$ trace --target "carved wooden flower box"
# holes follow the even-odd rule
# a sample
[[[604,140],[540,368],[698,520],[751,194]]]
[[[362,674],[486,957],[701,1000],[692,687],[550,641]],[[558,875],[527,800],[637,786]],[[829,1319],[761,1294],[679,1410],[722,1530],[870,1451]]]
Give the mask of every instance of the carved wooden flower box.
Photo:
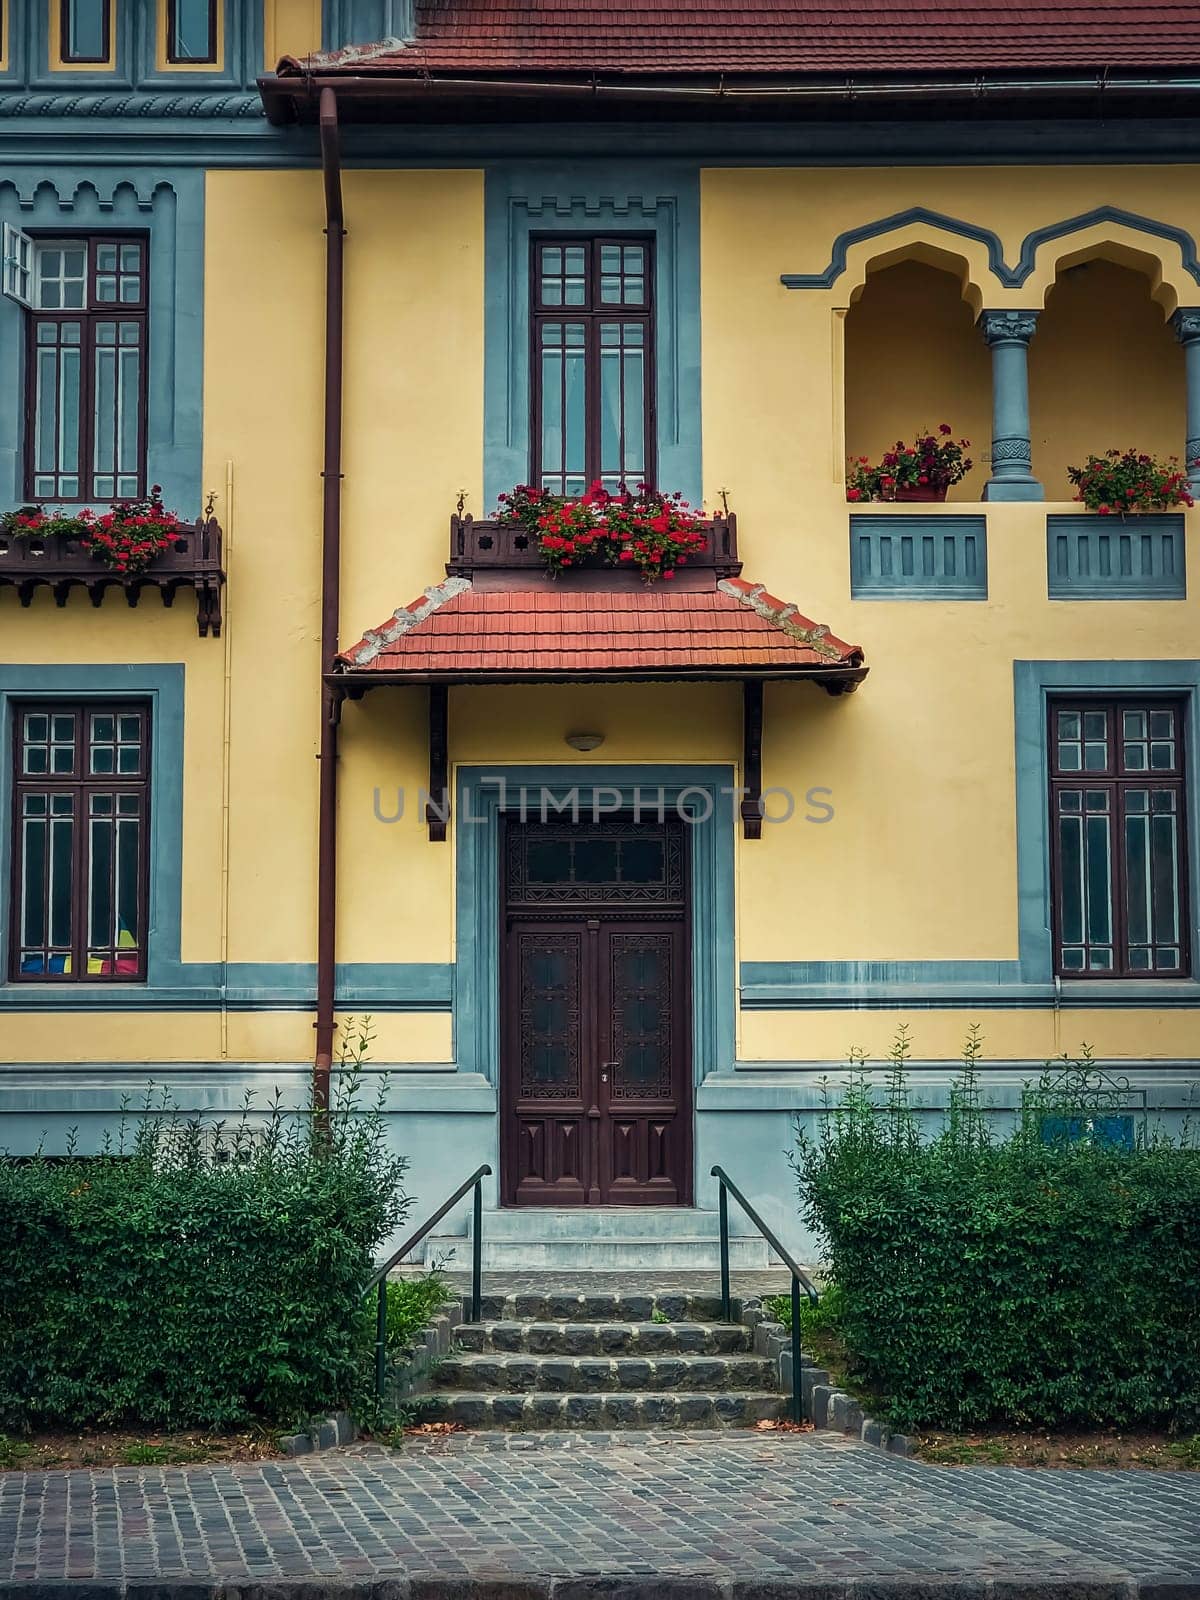
[[[226,580],[222,565],[222,532],[216,520],[200,518],[178,536],[144,571],[123,576],[93,557],[78,540],[60,537],[19,537],[0,530],[0,587],[15,587],[22,606],[30,606],[36,588],[50,588],[59,607],[65,606],[71,588],[84,587],[94,606],[99,606],[110,589],[123,591],[130,606],[136,606],[144,590],[156,589],[166,607],[173,604],[178,589],[191,588],[196,597],[199,636],[220,635],[222,619],[222,588]]]
[[[452,515],[450,532],[450,557],[446,569],[449,575],[469,577],[476,571],[494,569],[544,569],[545,561],[538,549],[536,539],[523,526],[490,519],[477,521],[470,516]],[[703,520],[701,526],[709,538],[706,547],[688,554],[687,565],[694,569],[714,571],[719,578],[740,575],[741,564],[738,558],[736,516],[730,513]]]

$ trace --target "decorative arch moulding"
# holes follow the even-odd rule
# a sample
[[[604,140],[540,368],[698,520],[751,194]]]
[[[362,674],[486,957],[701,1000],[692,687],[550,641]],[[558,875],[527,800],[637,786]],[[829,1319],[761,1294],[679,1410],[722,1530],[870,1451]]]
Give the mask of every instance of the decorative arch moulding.
[[[1090,254],[1094,248],[1124,250],[1149,262],[1156,270],[1152,292],[1173,310],[1184,284],[1169,281],[1185,277],[1200,286],[1200,257],[1193,235],[1181,227],[1108,205],[1031,231],[1023,241],[1015,265],[1007,263],[1001,238],[989,228],[922,207],[914,207],[842,232],[834,241],[828,265],[818,273],[782,273],[780,281],[786,289],[829,289],[849,270],[854,247],[909,229],[931,229],[935,237],[913,241],[897,253],[908,254],[924,245],[935,253],[945,252],[947,235],[984,247],[988,270],[1004,289],[1021,289],[1035,274],[1039,249],[1046,244],[1100,227],[1118,228],[1145,239],[1155,239],[1179,248],[1179,267],[1168,266],[1156,250],[1139,251],[1124,240],[1108,240],[1083,247]],[[972,280],[972,263],[965,263],[968,298],[979,298],[982,286]]]

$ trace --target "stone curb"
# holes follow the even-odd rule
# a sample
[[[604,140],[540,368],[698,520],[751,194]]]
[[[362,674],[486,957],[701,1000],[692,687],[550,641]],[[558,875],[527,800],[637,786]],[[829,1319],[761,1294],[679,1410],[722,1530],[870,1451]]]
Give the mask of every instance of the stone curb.
[[[452,1351],[454,1330],[464,1322],[464,1309],[461,1300],[455,1299],[440,1310],[418,1335],[406,1358],[393,1364],[389,1373],[387,1396],[392,1405],[398,1407],[406,1400],[429,1390],[435,1364]]]
[[[833,1387],[828,1372],[817,1367],[810,1357],[802,1356],[801,1388],[803,1411],[816,1430],[833,1431],[894,1455],[910,1458],[915,1452],[910,1436],[891,1432],[884,1422],[865,1415],[860,1404],[850,1394]],[[791,1339],[784,1325],[765,1318],[758,1300],[749,1300],[737,1306],[740,1322],[753,1330],[755,1352],[775,1362],[780,1391],[789,1395],[792,1387],[792,1364]]]
[[[353,1443],[358,1436],[358,1428],[353,1418],[346,1411],[340,1411],[318,1421],[314,1420],[308,1431],[294,1433],[279,1438],[279,1446],[286,1456],[300,1456]]]
[[[706,1575],[666,1574],[662,1576],[464,1576],[438,1572],[397,1578],[342,1581],[325,1576],[264,1581],[204,1579],[62,1580],[0,1582],[0,1600],[1200,1600],[1200,1575],[1139,1580],[1123,1575],[1049,1578],[1045,1576],[963,1577],[882,1576],[838,1581],[787,1577],[727,1578]]]

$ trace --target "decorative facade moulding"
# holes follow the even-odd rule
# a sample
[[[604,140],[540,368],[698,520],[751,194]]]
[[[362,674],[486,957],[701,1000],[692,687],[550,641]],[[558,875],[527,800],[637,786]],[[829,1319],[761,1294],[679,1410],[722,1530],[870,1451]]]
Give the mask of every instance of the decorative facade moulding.
[[[1178,245],[1183,270],[1200,285],[1200,260],[1195,239],[1185,229],[1112,206],[1104,206],[1030,232],[1023,241],[1017,262],[1011,266],[1005,262],[1003,245],[998,235],[988,228],[921,207],[913,207],[843,232],[834,240],[828,265],[818,273],[781,275],[780,282],[789,289],[829,289],[847,269],[849,250],[856,245],[918,224],[984,245],[990,270],[1005,288],[1020,288],[1034,273],[1038,249],[1044,244],[1099,225],[1111,224]]]
[[[179,118],[237,120],[263,120],[264,114],[259,94],[243,92],[113,93],[95,92],[71,93],[55,92],[6,93],[0,97],[0,118],[40,117],[134,119]]]
[[[1005,341],[1027,345],[1037,330],[1038,311],[985,310],[979,316],[979,326],[984,338],[990,347]]]

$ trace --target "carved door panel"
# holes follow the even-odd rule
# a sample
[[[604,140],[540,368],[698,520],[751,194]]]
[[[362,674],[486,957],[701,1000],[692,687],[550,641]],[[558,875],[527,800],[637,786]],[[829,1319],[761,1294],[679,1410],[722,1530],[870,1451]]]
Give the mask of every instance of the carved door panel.
[[[636,832],[618,822],[574,829],[515,824],[509,829],[502,969],[501,1109],[502,1194],[505,1203],[521,1205],[688,1204],[691,1190],[691,1101],[689,963],[683,842],[665,829]]]
[[[585,1163],[590,1086],[585,1080],[585,1040],[594,1031],[590,1004],[585,1015],[585,960],[587,933],[582,924],[518,925],[511,927],[507,941],[506,1048],[504,1053],[505,1147],[505,1198],[519,1204],[574,1205],[586,1203],[591,1176]]]
[[[685,940],[682,924],[634,923],[621,921],[603,925],[600,940],[601,1055],[599,1104],[601,1113],[600,1189],[603,1204],[680,1204],[688,1166],[686,1053],[682,1047],[686,1021],[681,1002],[686,983],[683,962]]]

